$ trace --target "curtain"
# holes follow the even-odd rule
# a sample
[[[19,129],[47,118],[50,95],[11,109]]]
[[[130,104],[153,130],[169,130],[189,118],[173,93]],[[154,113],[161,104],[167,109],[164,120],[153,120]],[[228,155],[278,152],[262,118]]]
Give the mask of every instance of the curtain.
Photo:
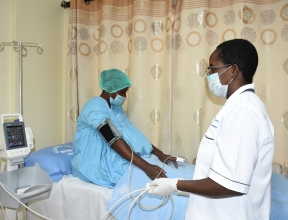
[[[287,1],[275,0],[215,0],[211,1],[203,0],[104,0],[91,1],[88,5],[82,0],[70,0],[70,7],[67,54],[66,119],[65,127],[66,141],[73,141],[77,118],[82,107],[91,97],[100,95],[99,78],[100,72],[105,69],[116,68],[123,70],[131,79],[132,85],[128,93],[128,97],[123,107],[133,124],[146,134],[153,144],[165,153],[185,157],[191,162],[196,155],[200,141],[211,121],[226,100],[213,96],[207,87],[205,71],[207,67],[210,55],[221,42],[236,38],[248,39],[257,49],[259,57],[259,64],[254,79],[256,93],[265,104],[275,129],[275,151],[274,160],[281,162],[288,160],[288,25],[288,6]]]

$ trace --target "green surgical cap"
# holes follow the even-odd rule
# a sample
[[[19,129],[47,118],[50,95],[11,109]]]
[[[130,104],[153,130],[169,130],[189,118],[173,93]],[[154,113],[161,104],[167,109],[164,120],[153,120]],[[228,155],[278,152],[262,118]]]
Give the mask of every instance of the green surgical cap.
[[[100,85],[101,89],[109,93],[113,93],[125,88],[129,87],[131,86],[131,82],[129,78],[125,73],[118,69],[111,69],[107,70],[103,70],[100,75]]]

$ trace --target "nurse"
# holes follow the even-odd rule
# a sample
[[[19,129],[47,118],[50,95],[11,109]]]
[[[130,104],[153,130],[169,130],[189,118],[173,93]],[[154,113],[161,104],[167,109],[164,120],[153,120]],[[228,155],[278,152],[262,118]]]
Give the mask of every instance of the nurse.
[[[258,65],[258,57],[256,49],[249,41],[242,39],[233,39],[220,44],[211,55],[209,61],[210,65],[207,70],[207,81],[211,92],[215,95],[227,99],[226,103],[212,121],[199,146],[193,180],[186,180],[162,178],[153,181],[147,184],[148,187],[154,186],[148,193],[166,196],[177,190],[189,192],[189,202],[186,213],[186,219],[203,219],[208,220],[213,219],[226,220],[252,220],[257,219],[268,220],[270,216],[270,208],[271,192],[270,181],[272,173],[272,165],[274,150],[274,128],[270,120],[264,105],[255,93],[252,81]]]
[[[76,132],[74,138],[74,154],[71,162],[73,175],[85,181],[94,183],[98,185],[113,188],[128,168],[132,157],[133,159],[132,163],[137,166],[145,172],[147,176],[153,180],[157,177],[165,177],[165,171],[159,167],[148,163],[140,157],[143,155],[148,155],[152,153],[156,155],[162,162],[169,164],[169,160],[173,162],[177,168],[176,158],[165,154],[153,145],[142,132],[132,125],[127,116],[124,112],[121,105],[124,103],[128,89],[131,85],[131,81],[125,73],[118,69],[102,70],[100,77],[100,86],[102,90],[101,95],[90,99],[83,107],[77,121]]]

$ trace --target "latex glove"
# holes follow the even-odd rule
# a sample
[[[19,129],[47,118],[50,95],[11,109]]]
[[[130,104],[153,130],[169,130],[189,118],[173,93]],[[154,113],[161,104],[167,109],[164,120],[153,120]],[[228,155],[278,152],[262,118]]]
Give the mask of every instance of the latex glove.
[[[177,186],[178,178],[171,179],[169,178],[159,178],[151,182],[146,184],[146,189],[148,189],[150,187],[155,187],[148,191],[148,193],[153,194],[159,195],[162,196],[167,196],[171,194],[176,190],[177,190]]]
[[[176,195],[179,196],[189,197],[191,193],[189,192],[188,192],[177,190],[177,191]]]

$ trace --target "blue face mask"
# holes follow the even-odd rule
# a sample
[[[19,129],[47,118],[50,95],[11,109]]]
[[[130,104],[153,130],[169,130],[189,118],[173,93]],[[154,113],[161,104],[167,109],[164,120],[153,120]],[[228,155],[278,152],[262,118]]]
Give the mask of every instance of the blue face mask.
[[[126,97],[121,96],[117,94],[114,100],[110,95],[110,103],[113,105],[122,105],[124,102],[126,98]]]
[[[234,79],[233,77],[227,85],[223,85],[221,84],[219,76],[231,67],[232,66],[230,66],[221,73],[220,74],[216,73],[210,75],[206,77],[210,91],[215,95],[222,98],[227,98],[228,84],[229,86],[230,82]]]

